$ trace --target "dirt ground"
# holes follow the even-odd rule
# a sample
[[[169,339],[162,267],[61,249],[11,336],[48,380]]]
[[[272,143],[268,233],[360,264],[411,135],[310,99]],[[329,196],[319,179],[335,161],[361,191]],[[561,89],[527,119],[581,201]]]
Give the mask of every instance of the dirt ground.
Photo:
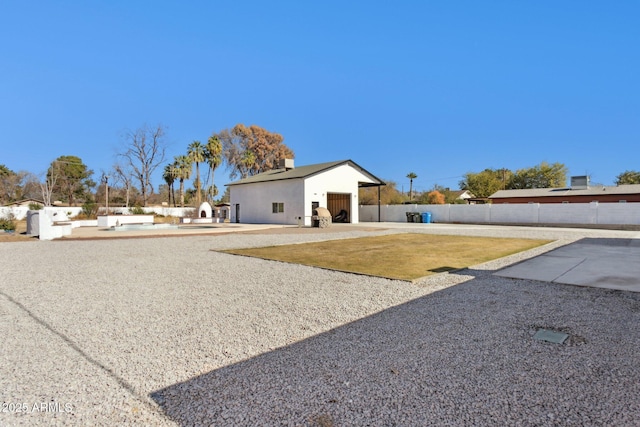
[[[5,242],[17,242],[34,241],[38,240],[37,238],[28,236],[26,234],[26,220],[20,220],[16,222],[16,229],[14,232],[10,232],[0,231],[0,243]]]

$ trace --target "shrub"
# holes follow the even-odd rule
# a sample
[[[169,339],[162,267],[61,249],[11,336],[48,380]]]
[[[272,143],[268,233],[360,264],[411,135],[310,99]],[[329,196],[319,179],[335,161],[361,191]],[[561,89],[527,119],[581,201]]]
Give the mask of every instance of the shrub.
[[[0,230],[11,231],[15,231],[16,227],[16,225],[12,214],[9,214],[7,218],[0,218]]]
[[[141,215],[145,214],[145,212],[143,208],[139,206],[132,206],[134,207],[130,208],[130,213],[134,215]]]
[[[97,217],[98,205],[94,202],[86,201],[82,206],[82,213],[85,218],[90,218],[94,219]]]
[[[43,207],[43,205],[39,203],[33,202],[32,202],[28,204],[29,211],[30,210],[41,210]]]

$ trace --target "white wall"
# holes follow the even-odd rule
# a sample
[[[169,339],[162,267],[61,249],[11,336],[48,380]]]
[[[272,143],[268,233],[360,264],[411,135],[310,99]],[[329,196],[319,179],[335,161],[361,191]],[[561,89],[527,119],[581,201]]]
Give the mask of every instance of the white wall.
[[[28,207],[0,207],[0,218],[7,218],[7,216],[12,215],[14,219],[19,220],[25,219],[27,216]],[[48,211],[50,215],[57,214],[64,215],[69,218],[75,217],[82,211],[82,207],[61,207],[50,206],[43,208]]]
[[[154,214],[166,216],[181,217],[193,217],[196,213],[196,209],[193,207],[184,207],[186,208],[176,207],[149,206],[151,207],[142,207],[143,211],[147,214]],[[126,215],[130,214],[132,208],[120,207],[109,207],[109,214],[121,214]],[[104,208],[100,208],[99,213],[102,214],[104,213]]]
[[[149,214],[152,213],[165,216],[186,217],[192,217],[195,213],[195,208],[191,207],[179,208],[154,206],[152,207],[143,207],[144,212]],[[0,218],[5,218],[9,215],[13,215],[15,219],[20,220],[26,218],[29,207],[0,207]],[[51,206],[46,207],[47,211],[56,212],[67,215],[68,218],[73,218],[82,212],[82,207],[64,207]],[[130,214],[130,208],[120,207],[110,207],[108,212],[112,213]],[[100,212],[104,212],[104,208],[100,208]]]
[[[236,205],[240,204],[240,223],[246,223],[288,224],[293,225],[298,224],[298,218],[304,217],[304,200],[303,181],[299,179],[291,179],[289,180],[275,181],[232,186],[230,191],[231,217],[231,222],[236,222]],[[284,203],[284,213],[272,213],[272,206],[273,202]]]
[[[359,223],[358,182],[372,182],[367,176],[347,165],[342,165],[317,175],[309,177],[305,181],[305,201],[304,205],[305,213],[305,225],[310,226],[312,213],[311,204],[314,201],[319,201],[321,207],[327,207],[327,193],[339,193],[351,195],[351,223]],[[330,214],[334,215],[337,213],[333,212]]]
[[[345,164],[304,179],[295,179],[238,185],[231,186],[231,222],[236,222],[236,205],[240,203],[240,223],[265,223],[298,225],[300,220],[302,225],[310,226],[312,222],[311,218],[313,214],[311,207],[312,201],[318,201],[321,207],[327,207],[327,193],[342,193],[351,195],[351,223],[359,223],[358,182],[372,182],[370,178],[350,166]],[[272,205],[275,201],[285,203],[285,213],[272,214]]]
[[[640,203],[593,203],[543,204],[534,203],[528,204],[440,205],[381,205],[381,222],[406,222],[406,212],[432,212],[432,222],[458,223],[511,223],[534,224],[569,224],[636,225],[640,224]],[[361,221],[367,222],[378,222],[378,205],[368,205],[359,207]]]

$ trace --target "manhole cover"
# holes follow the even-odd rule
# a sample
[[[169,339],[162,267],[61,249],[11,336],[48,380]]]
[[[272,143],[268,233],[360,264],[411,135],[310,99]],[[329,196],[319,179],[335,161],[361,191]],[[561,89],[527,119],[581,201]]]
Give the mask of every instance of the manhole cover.
[[[551,343],[562,344],[567,339],[569,335],[561,332],[556,332],[548,330],[543,329],[539,329],[536,333],[533,338],[537,340],[551,342]]]

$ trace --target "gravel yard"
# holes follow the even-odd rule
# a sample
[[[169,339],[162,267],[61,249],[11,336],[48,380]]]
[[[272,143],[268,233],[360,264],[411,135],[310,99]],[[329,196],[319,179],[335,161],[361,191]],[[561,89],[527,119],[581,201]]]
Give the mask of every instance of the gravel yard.
[[[511,227],[437,225],[427,230],[434,233],[559,239],[554,244],[457,272],[429,277],[416,284],[348,274],[214,252],[219,249],[260,246],[409,231],[405,228],[350,229],[324,233],[262,232],[168,238],[0,243],[0,330],[3,336],[0,351],[0,425],[318,425],[551,425],[640,425],[640,294],[503,278],[491,275],[497,269],[583,237],[638,237],[638,232]],[[535,341],[532,337],[540,327],[570,334],[564,345]]]

